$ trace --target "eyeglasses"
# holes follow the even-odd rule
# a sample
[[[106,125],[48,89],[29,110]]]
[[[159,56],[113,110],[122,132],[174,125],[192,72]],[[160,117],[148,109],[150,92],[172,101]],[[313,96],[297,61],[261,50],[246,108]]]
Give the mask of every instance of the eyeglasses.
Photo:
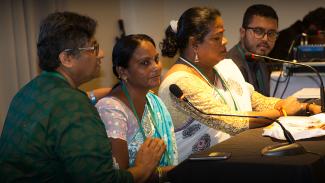
[[[270,41],[275,41],[277,38],[279,34],[278,32],[274,30],[270,30],[266,31],[265,29],[258,27],[247,27],[244,29],[251,29],[253,31],[254,35],[255,38],[257,39],[261,39],[266,35],[267,35],[267,39]]]
[[[63,51],[65,52],[69,52],[74,50],[83,51],[91,51],[96,55],[94,56],[98,56],[99,52],[99,44],[97,43],[95,43],[94,46],[90,47],[73,48],[64,49]]]

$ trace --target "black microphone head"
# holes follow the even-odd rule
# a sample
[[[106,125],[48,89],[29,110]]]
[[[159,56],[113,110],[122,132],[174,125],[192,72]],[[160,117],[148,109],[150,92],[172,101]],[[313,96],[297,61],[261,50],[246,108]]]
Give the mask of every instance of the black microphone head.
[[[170,91],[175,97],[180,98],[183,96],[183,93],[181,89],[175,84],[171,84],[169,88]]]

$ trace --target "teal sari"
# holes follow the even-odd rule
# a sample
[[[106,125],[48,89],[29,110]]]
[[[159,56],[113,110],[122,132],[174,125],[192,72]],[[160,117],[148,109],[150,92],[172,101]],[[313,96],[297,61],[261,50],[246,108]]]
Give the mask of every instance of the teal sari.
[[[176,160],[177,155],[176,142],[174,131],[174,129],[171,117],[166,107],[159,97],[149,92],[146,97],[147,101],[147,109],[149,109],[151,116],[154,119],[152,120],[156,130],[154,134],[153,133],[153,137],[163,139],[166,145],[166,151],[163,156],[160,162],[161,167],[162,166],[175,165],[177,164],[177,158]]]
[[[166,107],[159,97],[152,93],[148,92],[146,96],[146,103],[142,119],[139,123],[139,128],[132,138],[128,144],[129,156],[129,163],[130,167],[134,166],[135,158],[140,146],[141,146],[147,137],[159,138],[163,140],[166,146],[166,150],[162,157],[160,161],[159,166],[163,166],[178,165],[178,157],[176,145],[176,141],[174,132],[174,128],[171,117]],[[138,118],[136,114],[136,118]]]

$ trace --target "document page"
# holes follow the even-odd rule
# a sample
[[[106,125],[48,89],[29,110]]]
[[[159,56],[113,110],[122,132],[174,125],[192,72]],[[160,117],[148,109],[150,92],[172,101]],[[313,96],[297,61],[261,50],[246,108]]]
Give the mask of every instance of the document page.
[[[309,138],[322,136],[325,135],[325,113],[320,113],[322,114],[319,114],[307,117],[308,116],[291,116],[281,117],[278,119],[281,124],[292,134],[295,140],[305,139]],[[281,128],[278,124],[274,122],[270,125],[264,128],[263,136],[269,136],[277,139],[284,140],[285,140],[284,133],[283,135],[283,131]]]

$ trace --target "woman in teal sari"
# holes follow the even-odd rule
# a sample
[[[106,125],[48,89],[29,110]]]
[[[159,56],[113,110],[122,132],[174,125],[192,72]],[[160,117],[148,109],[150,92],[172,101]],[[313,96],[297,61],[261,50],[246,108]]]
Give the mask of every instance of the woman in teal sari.
[[[111,141],[113,156],[116,161],[116,168],[126,169],[133,166],[138,149],[147,137],[155,137],[163,139],[166,145],[166,151],[161,160],[160,165],[157,169],[157,176],[161,177],[175,165],[178,163],[178,158],[173,124],[170,115],[165,106],[160,99],[149,90],[160,85],[161,65],[154,41],[147,35],[137,34],[139,35],[129,35],[119,40],[114,47],[112,56],[113,62],[113,71],[120,81],[112,90],[110,94],[99,101],[96,105],[102,120],[106,128],[107,134]]]

